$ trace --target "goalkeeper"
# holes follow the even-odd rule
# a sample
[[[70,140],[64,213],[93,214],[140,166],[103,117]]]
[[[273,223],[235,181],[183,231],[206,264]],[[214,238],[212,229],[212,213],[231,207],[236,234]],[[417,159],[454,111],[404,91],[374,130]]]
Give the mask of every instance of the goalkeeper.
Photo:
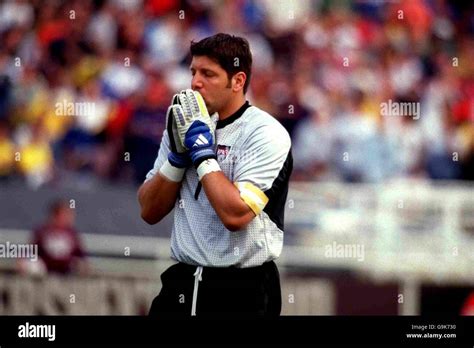
[[[174,220],[171,238],[171,254],[176,263],[161,275],[162,289],[151,305],[150,315],[163,316],[186,316],[239,315],[278,316],[281,310],[281,290],[278,270],[273,260],[279,257],[283,245],[284,211],[292,165],[290,135],[275,118],[246,101],[245,95],[250,82],[252,58],[247,40],[226,34],[217,34],[190,45],[191,56],[192,90],[187,90],[175,95],[167,114],[167,125],[156,161],[138,192],[142,218],[149,224],[156,224],[174,208]]]

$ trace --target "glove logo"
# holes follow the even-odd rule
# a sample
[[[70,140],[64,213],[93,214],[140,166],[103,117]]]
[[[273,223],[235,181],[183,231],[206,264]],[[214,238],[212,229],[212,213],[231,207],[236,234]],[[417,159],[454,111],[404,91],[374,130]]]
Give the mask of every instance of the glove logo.
[[[201,146],[204,145],[209,144],[208,140],[206,138],[203,134],[200,134],[193,145],[193,147]]]

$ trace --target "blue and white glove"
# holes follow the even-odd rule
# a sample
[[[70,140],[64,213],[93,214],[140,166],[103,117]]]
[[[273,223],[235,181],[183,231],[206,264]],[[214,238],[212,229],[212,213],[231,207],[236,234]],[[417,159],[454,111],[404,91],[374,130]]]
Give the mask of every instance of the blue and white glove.
[[[177,130],[182,146],[189,151],[189,155],[196,169],[204,161],[208,159],[216,159],[216,155],[214,150],[215,136],[215,124],[208,112],[204,101],[199,92],[188,89],[178,94],[179,105],[172,105],[173,114],[176,119]]]

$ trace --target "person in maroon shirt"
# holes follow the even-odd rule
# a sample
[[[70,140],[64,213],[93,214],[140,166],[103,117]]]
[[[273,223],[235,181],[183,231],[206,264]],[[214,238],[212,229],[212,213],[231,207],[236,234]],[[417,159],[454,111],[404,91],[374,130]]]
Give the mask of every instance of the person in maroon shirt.
[[[48,272],[64,274],[75,273],[82,273],[86,272],[87,268],[85,261],[85,254],[77,231],[74,229],[75,215],[74,209],[71,209],[66,201],[62,200],[57,200],[50,205],[49,216],[45,224],[34,230],[33,235],[33,241],[38,247],[38,256],[44,263]]]

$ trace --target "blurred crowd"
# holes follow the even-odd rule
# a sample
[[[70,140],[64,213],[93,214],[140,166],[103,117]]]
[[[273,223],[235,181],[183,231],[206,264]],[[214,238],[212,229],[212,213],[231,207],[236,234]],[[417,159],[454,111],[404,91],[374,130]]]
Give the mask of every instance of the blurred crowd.
[[[190,86],[189,43],[219,32],[238,34],[249,40],[254,57],[252,81],[247,96],[251,103],[269,112],[280,120],[292,136],[295,165],[293,180],[336,180],[350,182],[380,182],[401,178],[474,180],[474,6],[466,1],[371,1],[247,0],[225,1],[186,0],[74,0],[70,1],[8,0],[0,3],[0,179],[22,177],[33,187],[60,181],[73,174],[102,180],[141,183],[155,160],[164,126],[166,109],[174,93]],[[381,110],[382,103],[412,103],[420,107],[420,115],[384,115]]]

